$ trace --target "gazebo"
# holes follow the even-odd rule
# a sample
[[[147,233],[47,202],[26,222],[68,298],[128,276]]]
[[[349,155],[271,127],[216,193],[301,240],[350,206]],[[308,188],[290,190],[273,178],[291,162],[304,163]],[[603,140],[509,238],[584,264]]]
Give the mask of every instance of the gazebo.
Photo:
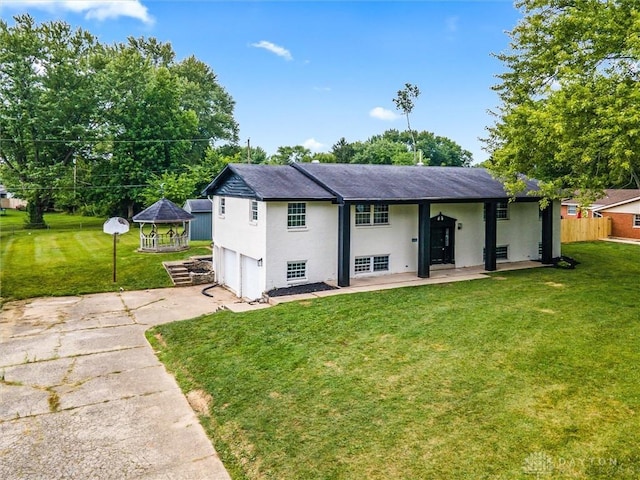
[[[140,244],[139,251],[146,252],[168,252],[185,250],[189,248],[189,222],[196,218],[166,198],[163,198],[133,217],[133,221],[140,224]]]

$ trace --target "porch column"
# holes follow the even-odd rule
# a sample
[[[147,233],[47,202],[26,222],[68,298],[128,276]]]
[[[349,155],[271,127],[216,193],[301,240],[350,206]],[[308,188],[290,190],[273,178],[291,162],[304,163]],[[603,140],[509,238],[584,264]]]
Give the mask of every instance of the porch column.
[[[497,201],[484,202],[485,222],[485,270],[490,271],[496,271],[496,267],[497,225]]]
[[[431,242],[430,237],[430,210],[431,202],[424,202],[419,204],[419,208],[418,255],[418,277],[423,278],[428,278],[430,275],[431,252],[430,245]]]
[[[338,219],[339,223],[338,228],[338,286],[343,287],[348,287],[350,284],[350,209],[351,205],[348,203],[342,203],[338,205]]]
[[[549,264],[553,263],[553,202],[550,202],[542,211],[542,264]]]

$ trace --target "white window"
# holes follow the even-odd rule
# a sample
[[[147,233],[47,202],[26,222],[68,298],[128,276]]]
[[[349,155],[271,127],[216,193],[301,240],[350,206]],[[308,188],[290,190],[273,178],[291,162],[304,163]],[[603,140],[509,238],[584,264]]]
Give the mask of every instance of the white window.
[[[354,273],[367,273],[385,271],[389,271],[389,255],[381,255],[377,256],[370,256],[356,257],[354,264]]]
[[[568,205],[567,208],[567,215],[571,215],[573,216],[577,215],[577,205]]]
[[[219,208],[218,210],[219,216],[223,216],[225,215],[226,207],[226,200],[224,197],[220,197],[219,200]]]
[[[252,223],[254,223],[258,221],[258,202],[254,200],[253,199],[250,203],[250,219]]]
[[[301,202],[294,203],[288,203],[287,227],[290,229],[302,228],[306,227],[306,204]]]
[[[290,281],[301,280],[306,279],[306,261],[288,261],[287,264],[287,280]]]
[[[640,214],[634,214],[633,223],[633,227],[636,228],[640,228]]]
[[[355,204],[355,225],[384,225],[389,223],[389,206],[385,204],[367,205],[369,204]]]
[[[497,205],[496,214],[496,218],[499,220],[506,220],[509,218],[508,211],[508,202],[504,201],[506,202],[498,202]]]

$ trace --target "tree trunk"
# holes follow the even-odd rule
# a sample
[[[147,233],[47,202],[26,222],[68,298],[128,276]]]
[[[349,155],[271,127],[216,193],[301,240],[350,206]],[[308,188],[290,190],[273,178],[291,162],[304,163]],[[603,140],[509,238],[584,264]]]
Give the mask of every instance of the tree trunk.
[[[44,214],[47,204],[46,200],[42,199],[39,193],[35,193],[32,198],[28,200],[26,209],[28,214],[28,219],[25,226],[28,229],[43,229],[47,227],[44,221]]]

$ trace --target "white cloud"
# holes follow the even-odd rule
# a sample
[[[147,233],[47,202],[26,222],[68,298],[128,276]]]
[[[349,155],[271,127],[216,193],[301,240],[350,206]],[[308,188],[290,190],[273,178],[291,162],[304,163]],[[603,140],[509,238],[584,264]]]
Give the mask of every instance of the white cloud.
[[[374,107],[369,113],[370,117],[382,120],[391,121],[398,119],[399,115],[392,111],[381,107]]]
[[[459,18],[458,16],[451,16],[453,17],[448,17],[446,20],[446,28],[448,32],[452,33],[457,32],[458,28]]]
[[[268,41],[263,40],[256,43],[251,44],[252,47],[261,48],[265,49],[289,61],[294,59],[291,54],[290,51],[283,47]]]
[[[317,151],[324,147],[324,144],[321,143],[317,141],[313,138],[309,138],[303,142],[303,146],[308,149],[312,151]]]
[[[2,0],[2,6],[20,10],[37,9],[48,11],[53,13],[67,11],[80,14],[84,13],[85,19],[94,19],[102,21],[109,19],[115,19],[119,17],[129,17],[138,19],[147,24],[152,24],[155,20],[149,15],[147,7],[142,4],[140,0]]]
[[[314,86],[313,89],[314,91],[323,92],[327,92],[331,91],[331,87],[325,86],[324,87],[318,86]]]

